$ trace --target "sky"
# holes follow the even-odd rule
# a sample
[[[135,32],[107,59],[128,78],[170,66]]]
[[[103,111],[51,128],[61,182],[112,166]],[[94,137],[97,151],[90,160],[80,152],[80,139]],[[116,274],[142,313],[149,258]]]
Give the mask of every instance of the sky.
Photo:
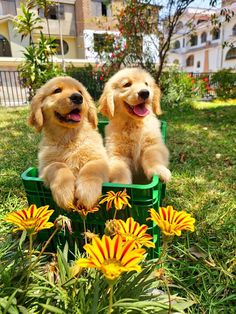
[[[208,8],[210,7],[209,4],[210,1],[208,0],[196,0],[190,5],[193,7]],[[220,1],[217,2],[219,2],[218,7],[220,6]]]
[[[195,0],[191,5],[191,7],[209,8],[210,7],[209,4],[210,0]],[[160,0],[158,1],[153,1],[155,4],[155,2],[157,3],[161,3],[163,6],[166,1],[167,4],[168,0]],[[217,1],[218,3],[217,7],[220,7],[221,1],[219,0]]]

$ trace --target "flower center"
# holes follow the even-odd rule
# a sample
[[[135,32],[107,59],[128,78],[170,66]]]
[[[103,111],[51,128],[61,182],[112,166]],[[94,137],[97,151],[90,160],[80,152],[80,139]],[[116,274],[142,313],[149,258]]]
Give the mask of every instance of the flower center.
[[[124,269],[121,263],[115,259],[109,259],[104,261],[103,265],[101,265],[101,269],[104,274],[105,277],[110,280],[114,280],[117,279],[124,270]]]

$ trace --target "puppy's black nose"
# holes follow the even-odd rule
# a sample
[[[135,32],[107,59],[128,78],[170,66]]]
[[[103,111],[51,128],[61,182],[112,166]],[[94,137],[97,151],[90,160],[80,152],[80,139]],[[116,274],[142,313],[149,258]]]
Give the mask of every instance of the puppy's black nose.
[[[83,100],[83,98],[81,94],[77,93],[74,93],[69,97],[71,101],[75,104],[82,104]]]
[[[144,100],[148,98],[149,96],[149,91],[147,89],[143,89],[138,92],[139,97],[143,99]]]

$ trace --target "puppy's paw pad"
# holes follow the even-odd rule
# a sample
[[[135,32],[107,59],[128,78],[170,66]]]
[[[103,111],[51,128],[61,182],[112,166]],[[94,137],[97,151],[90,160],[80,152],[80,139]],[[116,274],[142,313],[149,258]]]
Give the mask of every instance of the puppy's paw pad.
[[[78,200],[77,204],[81,204],[87,208],[89,209],[96,205],[100,196],[102,192],[102,185],[99,183],[92,182],[89,182],[85,183],[79,183],[76,188],[75,195],[76,199]]]
[[[149,179],[151,179],[153,175],[158,175],[161,181],[165,182],[165,183],[169,181],[170,181],[171,177],[171,173],[169,169],[162,165],[159,165],[155,167],[150,169],[149,170],[147,175]]]
[[[69,209],[73,207],[75,190],[74,186],[72,187],[66,186],[61,187],[63,188],[57,187],[51,187],[51,189],[53,197],[54,200],[59,207],[65,209]]]

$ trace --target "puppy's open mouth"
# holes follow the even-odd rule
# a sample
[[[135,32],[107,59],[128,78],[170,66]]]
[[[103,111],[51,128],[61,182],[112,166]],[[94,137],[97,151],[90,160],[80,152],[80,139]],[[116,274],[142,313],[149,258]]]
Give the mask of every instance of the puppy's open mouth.
[[[134,106],[127,104],[129,103],[124,102],[125,106],[129,113],[139,117],[143,117],[147,116],[150,112],[149,109],[146,108],[145,103],[145,102],[140,103],[140,104]]]
[[[56,112],[55,111],[55,115],[60,121],[68,123],[76,123],[80,122],[81,118],[80,111],[79,109],[75,109],[73,110],[67,114],[65,115],[61,115],[60,113]]]

